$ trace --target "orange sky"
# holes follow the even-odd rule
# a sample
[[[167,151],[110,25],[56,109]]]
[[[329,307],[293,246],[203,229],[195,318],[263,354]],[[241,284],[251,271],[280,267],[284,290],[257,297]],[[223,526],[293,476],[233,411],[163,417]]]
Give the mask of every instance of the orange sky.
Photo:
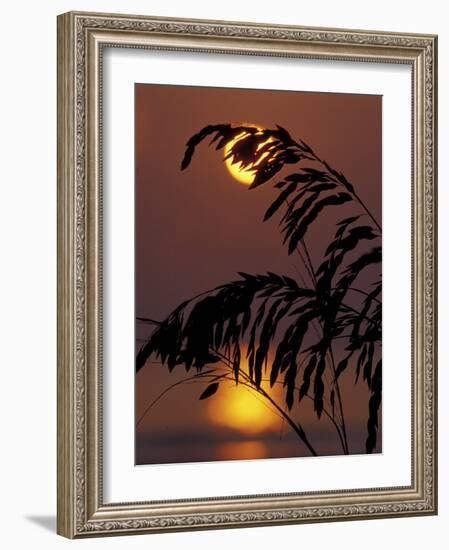
[[[274,194],[268,185],[252,191],[231,177],[223,162],[223,155],[204,143],[198,149],[189,168],[181,173],[180,165],[187,139],[207,124],[233,122],[249,122],[269,128],[278,124],[287,128],[294,138],[301,138],[332,166],[343,173],[357,187],[357,191],[379,220],[381,208],[381,96],[245,90],[138,84],[135,89],[136,113],[136,315],[162,319],[183,300],[237,277],[237,272],[262,273],[271,271],[296,277],[298,260],[286,254],[275,219],[262,224],[264,213]],[[210,407],[219,406],[218,394],[206,401],[197,401],[202,387],[189,385],[177,387],[165,395],[142,421],[136,433],[136,463],[193,461],[260,456],[299,456],[308,454],[294,434],[279,420],[264,432],[248,435],[237,429],[214,422]],[[170,374],[160,365],[149,363],[136,377],[136,417],[140,416],[147,405],[165,388],[178,379],[176,374]],[[355,393],[352,378],[342,382],[347,404],[346,414],[353,429],[351,444],[352,452],[364,452],[367,392]],[[302,406],[302,422],[312,433],[313,442],[323,455],[340,452],[330,427],[324,422],[317,426],[311,407]],[[334,222],[331,214],[307,238],[313,261],[320,258]],[[143,338],[147,332],[137,325],[137,338]]]

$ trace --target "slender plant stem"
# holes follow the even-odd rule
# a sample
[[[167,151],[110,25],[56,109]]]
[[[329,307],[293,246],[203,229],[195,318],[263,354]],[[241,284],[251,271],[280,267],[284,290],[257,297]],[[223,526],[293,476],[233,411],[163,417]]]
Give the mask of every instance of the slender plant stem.
[[[380,232],[382,232],[382,228],[381,226],[374,217],[370,211],[362,200],[356,192],[355,190],[352,190],[352,193],[355,198],[359,203],[376,226]]]
[[[336,370],[335,361],[333,353],[332,345],[329,346],[329,351],[331,359],[331,363],[333,371],[335,387],[337,395],[337,399],[340,411],[341,421],[341,426],[344,443],[344,450],[345,454],[349,454],[349,450],[347,436],[345,419],[343,405],[339,383],[336,374]]]
[[[381,304],[381,301],[376,298],[368,293],[360,289],[352,287],[349,287],[348,290],[349,291],[355,292],[366,296],[380,304]],[[337,288],[333,288],[330,290],[338,290]]]
[[[304,251],[305,254],[307,250],[304,244],[303,240],[301,240],[300,243],[302,246],[303,250],[301,252],[301,248],[297,245],[296,249],[300,257],[300,258],[304,265],[308,274],[312,284],[316,287],[316,282],[315,278],[314,273],[309,264],[311,264],[310,259],[310,257],[308,258],[310,262],[306,261],[307,255],[305,259],[302,252]]]
[[[344,450],[344,442],[342,433],[340,428],[331,413],[324,407],[323,408],[323,412],[328,418],[334,426],[335,427],[340,439],[343,448]],[[313,402],[314,401],[313,397],[308,394],[305,394],[304,397],[312,401]],[[269,379],[262,379],[262,381],[267,381],[268,383]],[[275,382],[275,384],[281,384],[281,382]],[[296,390],[299,390],[299,387],[295,387]]]
[[[336,367],[332,349],[330,349],[330,361],[333,374],[333,379],[336,389],[337,400],[340,418],[342,436],[341,441],[344,454],[348,454],[348,448],[346,428],[341,393],[338,381],[336,377]],[[308,269],[311,274],[312,283],[316,291],[317,285],[317,281],[312,261],[305,240],[301,238],[301,242],[307,261]],[[320,322],[321,330],[324,330]],[[337,430],[339,437],[340,435],[339,429]]]
[[[258,388],[259,393],[265,397],[282,415],[288,423],[292,428],[298,435],[313,456],[319,456],[315,450],[308,440],[302,427],[299,423],[297,424],[292,420],[288,414],[272,399],[270,395],[261,388]]]
[[[317,286],[317,281],[312,261],[304,238],[301,241],[302,246],[305,253],[311,274],[313,285],[314,283],[315,289]]]
[[[150,318],[144,317],[136,317],[136,320],[145,324],[161,325],[159,324],[162,324],[158,321],[154,320]]]
[[[298,267],[293,263],[291,264],[297,275],[300,280],[300,281],[304,288],[308,287],[304,277]],[[302,258],[301,259],[302,261]]]
[[[298,436],[311,453],[314,456],[318,456],[317,452],[309,442],[301,425],[294,422],[290,416],[277,404],[267,392],[260,387],[256,387],[251,379],[247,374],[240,370],[240,375],[244,377],[251,385],[254,389],[270,402],[275,409],[279,412]],[[231,369],[232,367],[228,358],[222,354],[217,350],[212,348],[212,351],[218,355],[228,363],[226,363]]]
[[[300,242],[307,256],[308,260],[307,262],[302,253],[300,246],[297,246],[296,249],[305,268],[307,272],[312,283],[316,286],[316,282],[311,261],[304,243],[303,239],[301,239]],[[287,200],[285,200],[285,204],[286,203],[289,208],[291,203]],[[304,283],[305,285],[305,280]]]
[[[190,377],[183,379],[172,384],[167,388],[160,393],[146,408],[143,413],[139,418],[135,426],[138,427],[150,409],[169,391],[175,387],[182,384],[205,375],[212,371],[203,371],[202,373],[198,373]]]
[[[354,312],[355,313],[359,316],[361,315],[361,312],[351,306],[348,305],[342,302],[340,303],[341,307],[343,307],[350,311]],[[379,324],[378,321],[376,321],[373,319],[365,315],[363,315],[363,318],[367,321],[373,324]]]
[[[373,222],[380,232],[382,232],[382,228],[378,221],[375,218],[364,202],[356,192],[354,188],[348,189],[344,183],[337,178],[329,165],[314,153],[312,153],[315,161],[320,163],[324,166],[338,183],[344,185],[345,189],[352,194],[352,195],[360,205]]]

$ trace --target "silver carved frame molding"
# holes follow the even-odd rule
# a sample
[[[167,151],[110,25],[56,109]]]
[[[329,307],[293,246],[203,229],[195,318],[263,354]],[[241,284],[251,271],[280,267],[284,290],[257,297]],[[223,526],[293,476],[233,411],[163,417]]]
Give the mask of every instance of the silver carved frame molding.
[[[435,514],[437,509],[436,368],[436,36],[205,21],[71,12],[58,17],[58,522],[57,533],[72,538],[93,536],[195,529],[235,527]],[[127,47],[328,59],[409,64],[412,68],[413,180],[412,226],[413,329],[412,342],[412,481],[411,486],[310,493],[297,493],[152,502],[134,503],[104,504],[102,492],[102,282],[101,241],[102,227],[101,129],[102,51],[104,47]]]

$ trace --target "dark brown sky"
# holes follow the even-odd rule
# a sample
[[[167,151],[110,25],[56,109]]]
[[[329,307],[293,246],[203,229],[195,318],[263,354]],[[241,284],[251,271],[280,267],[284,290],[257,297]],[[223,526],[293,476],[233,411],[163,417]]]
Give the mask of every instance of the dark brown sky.
[[[237,272],[262,273],[268,271],[295,276],[300,267],[296,258],[288,256],[282,242],[276,219],[262,224],[263,215],[274,195],[269,185],[252,191],[231,177],[223,162],[223,154],[203,144],[199,147],[189,168],[181,173],[180,164],[188,138],[209,123],[251,123],[267,128],[283,125],[295,138],[300,138],[310,145],[318,155],[346,176],[377,218],[381,219],[381,96],[250,90],[138,84],[135,88],[136,143],[136,315],[162,319],[182,301],[198,293],[237,278]],[[206,403],[196,399],[201,391],[197,386],[184,386],[172,390],[154,406],[136,432],[136,463],[192,461],[244,457],[247,435],[215,425],[206,414]],[[136,417],[166,387],[177,380],[157,364],[147,364],[136,378]],[[279,431],[258,435],[256,439],[264,445],[264,456],[299,456],[306,454],[296,438],[284,428],[281,440]],[[353,398],[353,382],[345,384],[354,431],[352,446],[354,452],[363,452],[365,434],[366,410],[360,423],[360,403],[368,396],[364,393]],[[307,239],[313,260],[320,258],[335,221],[331,213]],[[323,424],[314,434],[314,441],[322,453],[333,454],[337,451],[327,426]],[[137,338],[145,337],[145,330],[137,326]],[[310,429],[317,429],[310,418]],[[228,452],[221,452],[226,442]]]

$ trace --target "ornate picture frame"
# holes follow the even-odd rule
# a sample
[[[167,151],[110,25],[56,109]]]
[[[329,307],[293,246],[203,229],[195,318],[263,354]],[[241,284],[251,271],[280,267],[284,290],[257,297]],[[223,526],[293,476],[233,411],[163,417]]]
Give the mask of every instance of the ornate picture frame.
[[[432,35],[343,30],[108,14],[69,12],[58,17],[58,526],[58,533],[69,538],[96,536],[312,522],[428,515],[437,513],[437,395],[436,391],[437,251],[436,229],[437,133],[437,37]],[[410,484],[404,485],[268,493],[261,488],[261,494],[155,499],[149,490],[146,500],[105,501],[105,448],[103,441],[106,411],[103,406],[105,364],[103,351],[104,299],[103,240],[104,159],[103,154],[103,55],[107,48],[147,51],[192,52],[204,54],[237,55],[250,59],[261,57],[318,60],[331,62],[372,63],[407,66],[411,72],[411,220],[411,310],[402,313],[411,319],[412,333],[410,403],[411,417]]]

